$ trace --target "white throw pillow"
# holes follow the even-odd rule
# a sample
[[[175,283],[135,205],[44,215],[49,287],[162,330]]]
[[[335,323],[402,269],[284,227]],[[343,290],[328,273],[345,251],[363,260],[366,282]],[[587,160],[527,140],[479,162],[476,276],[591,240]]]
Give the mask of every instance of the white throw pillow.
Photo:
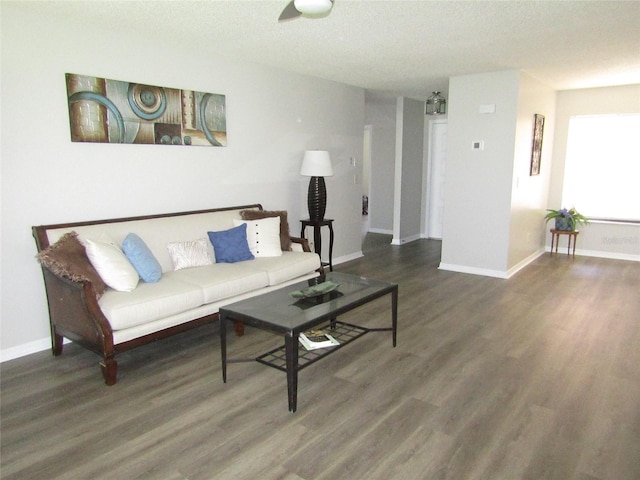
[[[211,265],[212,261],[208,252],[207,238],[190,241],[169,243],[167,246],[174,266],[174,270],[196,267],[200,266]]]
[[[128,292],[133,290],[137,287],[139,280],[139,275],[116,243],[109,240],[94,240],[86,238],[83,241],[87,255],[91,263],[105,283],[114,290]]]
[[[247,224],[247,241],[251,252],[256,258],[261,257],[273,257],[282,255],[280,236],[280,217],[268,217],[263,219],[253,220],[233,220],[235,227],[243,224]]]

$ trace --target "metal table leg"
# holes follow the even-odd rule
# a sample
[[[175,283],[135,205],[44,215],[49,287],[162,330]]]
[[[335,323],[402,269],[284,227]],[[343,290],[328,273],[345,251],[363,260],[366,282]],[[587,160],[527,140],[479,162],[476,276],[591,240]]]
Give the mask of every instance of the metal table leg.
[[[286,366],[287,380],[288,398],[289,412],[295,412],[297,408],[297,394],[298,372],[298,335],[285,335],[285,344]]]

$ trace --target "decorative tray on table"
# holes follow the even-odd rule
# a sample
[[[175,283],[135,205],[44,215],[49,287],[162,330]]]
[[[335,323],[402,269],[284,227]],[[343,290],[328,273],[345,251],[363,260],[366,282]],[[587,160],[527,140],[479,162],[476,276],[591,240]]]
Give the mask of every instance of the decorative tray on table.
[[[327,281],[322,283],[303,289],[291,292],[290,296],[294,298],[299,299],[311,298],[327,294],[337,289],[340,285],[330,281]]]

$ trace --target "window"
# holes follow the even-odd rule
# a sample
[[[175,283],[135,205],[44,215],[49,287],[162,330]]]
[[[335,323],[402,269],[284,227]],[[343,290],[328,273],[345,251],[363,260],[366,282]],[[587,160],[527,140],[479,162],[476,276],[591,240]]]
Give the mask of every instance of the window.
[[[575,207],[579,212],[593,219],[604,219],[640,221],[640,114],[620,115],[577,116],[570,118],[563,192],[563,206],[567,208]]]

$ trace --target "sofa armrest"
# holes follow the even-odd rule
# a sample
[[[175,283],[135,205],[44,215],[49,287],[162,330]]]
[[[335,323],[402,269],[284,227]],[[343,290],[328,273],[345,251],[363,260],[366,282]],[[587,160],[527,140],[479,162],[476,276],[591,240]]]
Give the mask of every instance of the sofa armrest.
[[[114,353],[113,334],[110,324],[99,307],[93,286],[90,282],[75,282],[65,278],[59,277],[43,267],[47,299],[49,309],[54,351],[56,355],[61,353],[60,349],[56,349],[56,335],[64,336],[99,354],[107,356]]]
[[[291,237],[292,247],[292,251],[298,251],[311,252],[310,246],[309,245],[308,240],[300,237]]]

